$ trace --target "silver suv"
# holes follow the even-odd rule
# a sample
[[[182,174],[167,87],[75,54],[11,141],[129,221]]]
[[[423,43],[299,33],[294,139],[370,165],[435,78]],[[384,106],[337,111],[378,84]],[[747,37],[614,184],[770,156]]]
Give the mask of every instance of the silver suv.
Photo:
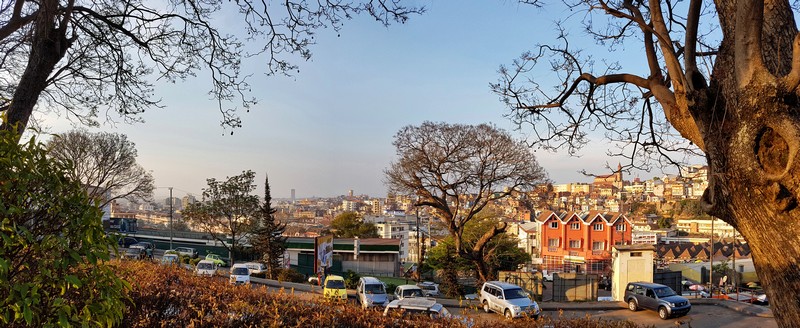
[[[660,284],[645,282],[632,282],[627,285],[624,300],[628,303],[628,308],[632,311],[636,311],[640,308],[643,308],[657,311],[660,318],[665,320],[673,316],[679,316],[687,314],[691,309],[691,305],[688,299],[677,295],[670,287]]]
[[[528,293],[519,286],[513,284],[497,281],[489,281],[484,283],[480,291],[480,302],[485,312],[493,311],[497,313],[501,314],[510,319],[523,316],[529,316],[537,319],[541,311],[537,303],[529,298]]]

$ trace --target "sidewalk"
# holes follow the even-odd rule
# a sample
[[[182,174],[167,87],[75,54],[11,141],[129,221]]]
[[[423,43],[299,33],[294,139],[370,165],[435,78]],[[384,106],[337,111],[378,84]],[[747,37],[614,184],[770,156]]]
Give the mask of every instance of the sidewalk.
[[[625,302],[609,301],[607,302],[539,302],[540,308],[545,311],[556,311],[560,310],[571,311],[607,311],[623,309],[628,309]],[[689,301],[694,305],[712,305],[721,306],[750,316],[765,317],[772,318],[773,314],[770,308],[762,306],[746,303],[727,300],[704,298],[690,298]],[[262,279],[258,278],[251,278],[253,283],[274,287],[299,290],[308,292],[321,293],[323,289],[319,286],[304,283],[299,283],[279,282],[275,280]],[[446,298],[436,298],[437,302],[442,304],[447,307],[474,308],[478,308],[480,305],[477,299],[467,300],[462,300]],[[355,298],[355,292],[352,290],[348,290],[349,297]]]

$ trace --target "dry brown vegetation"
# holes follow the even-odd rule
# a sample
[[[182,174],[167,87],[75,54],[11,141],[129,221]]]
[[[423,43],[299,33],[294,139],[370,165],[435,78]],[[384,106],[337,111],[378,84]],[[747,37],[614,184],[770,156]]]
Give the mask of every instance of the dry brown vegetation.
[[[463,323],[457,320],[433,319],[426,317],[405,317],[395,316],[385,317],[378,311],[365,311],[353,304],[329,302],[320,300],[311,301],[292,295],[291,291],[276,292],[265,288],[253,288],[245,286],[230,286],[225,279],[192,276],[191,272],[180,267],[159,265],[143,261],[117,261],[112,264],[122,278],[130,282],[131,288],[122,327],[355,327],[423,327],[427,328],[444,327],[464,327]],[[524,327],[621,328],[642,327],[630,322],[606,321],[587,317],[578,319],[543,320],[521,319],[512,321],[480,322],[474,323],[476,328]]]

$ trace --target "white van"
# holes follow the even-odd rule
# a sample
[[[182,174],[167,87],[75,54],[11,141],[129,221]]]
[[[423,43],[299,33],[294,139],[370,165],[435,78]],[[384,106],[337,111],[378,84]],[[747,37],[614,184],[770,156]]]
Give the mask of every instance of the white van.
[[[208,260],[202,260],[197,263],[194,271],[195,275],[202,276],[215,276],[216,272],[218,266],[213,262]]]
[[[250,271],[245,264],[234,264],[230,270],[230,276],[229,278],[230,284],[236,285],[245,284],[245,285],[250,284]]]
[[[384,284],[381,281],[374,277],[361,277],[356,289],[357,297],[359,302],[364,309],[375,306],[386,306],[388,302],[388,296],[386,292]]]
[[[251,274],[257,274],[266,271],[266,269],[263,263],[255,262],[247,262],[243,264],[249,269]]]
[[[480,295],[479,299],[484,311],[488,313],[493,311],[503,315],[508,319],[511,319],[523,316],[528,316],[536,319],[542,311],[536,302],[530,299],[528,293],[521,288],[520,286],[504,282],[496,281],[486,281],[480,290]]]

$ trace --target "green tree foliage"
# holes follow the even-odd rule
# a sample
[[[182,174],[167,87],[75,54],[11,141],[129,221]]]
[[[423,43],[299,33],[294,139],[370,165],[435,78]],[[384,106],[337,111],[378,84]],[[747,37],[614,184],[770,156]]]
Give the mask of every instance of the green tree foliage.
[[[510,235],[503,233],[493,238],[486,246],[482,255],[483,259],[492,277],[496,277],[498,271],[511,270],[516,270],[520,264],[527,262],[530,256],[518,247],[518,240]],[[429,251],[426,263],[435,269],[447,269],[454,268],[459,272],[469,272],[477,275],[477,268],[475,262],[467,260],[461,257],[453,258],[455,254],[454,240],[452,236],[448,236]],[[477,243],[487,230],[492,229],[497,223],[493,216],[480,216],[466,225],[463,236],[463,244],[469,247]]]
[[[53,137],[47,143],[50,157],[66,163],[71,162],[73,170],[69,172],[72,179],[91,187],[88,191],[91,196],[101,201],[102,207],[118,199],[124,199],[135,202],[151,199],[154,186],[153,176],[136,162],[137,152],[134,144],[123,134],[103,132],[91,133],[85,130],[74,130]]]
[[[659,228],[671,228],[673,223],[673,219],[671,218],[666,217],[662,217],[658,219],[657,223]]]
[[[255,172],[248,170],[237,176],[229,177],[224,181],[219,181],[213,178],[207,179],[208,187],[203,189],[202,201],[189,205],[183,212],[184,219],[188,221],[210,235],[216,240],[221,242],[228,251],[231,266],[234,262],[233,251],[241,245],[247,233],[252,232],[255,226],[255,217],[261,209],[258,197],[252,194],[256,186],[254,182]]]
[[[253,237],[251,241],[254,251],[261,254],[262,261],[266,264],[267,274],[267,278],[276,280],[279,269],[283,266],[281,260],[286,249],[286,237],[282,236],[287,224],[279,222],[274,215],[277,210],[271,207],[271,196],[268,176],[265,179],[265,191],[264,202],[256,213],[256,222],[257,226],[252,233]]]
[[[108,266],[109,250],[115,247],[115,242],[104,234],[101,222],[102,213],[94,199],[89,196],[80,182],[68,178],[74,169],[64,163],[50,159],[44,146],[33,139],[23,144],[17,144],[18,136],[4,130],[0,135],[0,208],[0,239],[0,326],[8,327],[27,326],[35,327],[52,326],[110,326],[122,321],[124,292],[130,286],[118,278]]]
[[[355,237],[364,238],[378,238],[377,228],[373,223],[363,222],[363,220],[356,212],[343,212],[335,217],[333,221],[331,222],[329,230],[336,238],[351,238]]]

